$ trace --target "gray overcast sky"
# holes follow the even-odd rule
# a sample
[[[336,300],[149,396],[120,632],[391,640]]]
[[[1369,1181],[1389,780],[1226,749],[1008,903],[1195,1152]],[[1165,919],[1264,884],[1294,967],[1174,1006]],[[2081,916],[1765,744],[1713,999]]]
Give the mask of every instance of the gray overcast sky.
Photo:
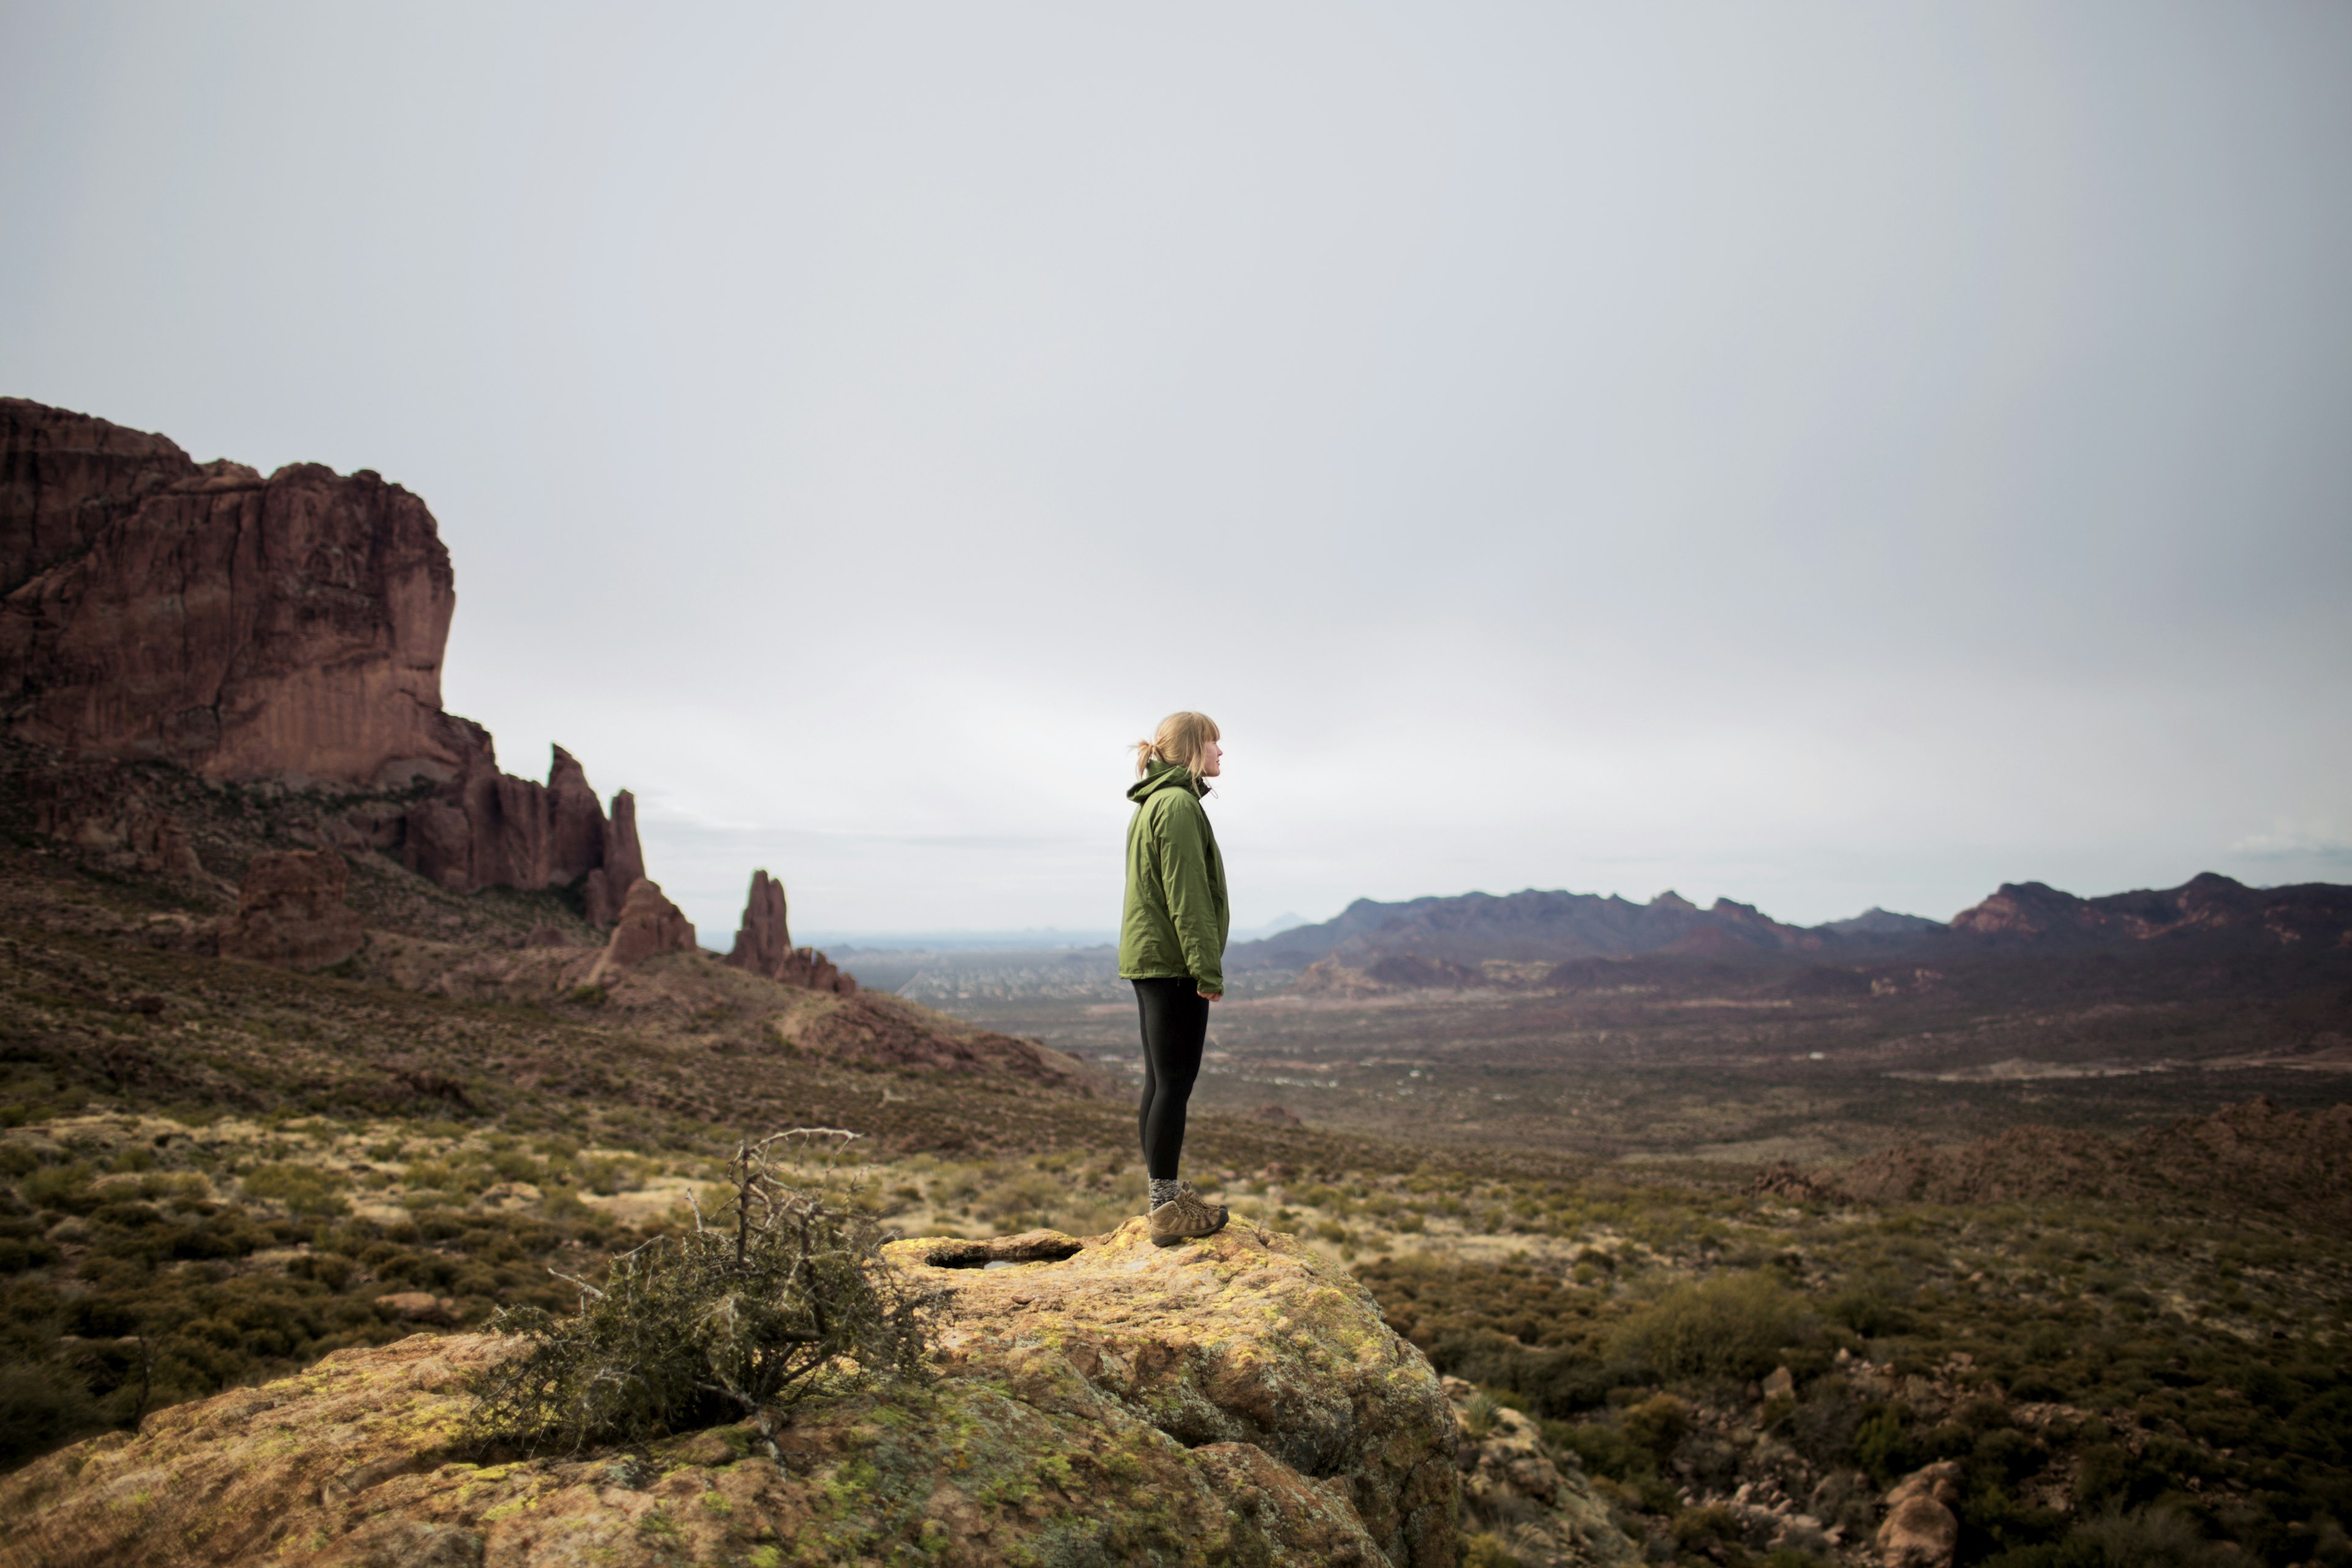
[[[459,574],[446,700],[492,728],[509,769],[541,774],[551,739],[643,801],[650,868],[711,937],[730,931],[754,864],[784,878],[803,931],[1113,924],[1129,742],[1172,707],[1204,708],[1226,728],[1229,778],[1213,804],[1244,924],[1371,897],[1539,887],[1740,899],[1808,922],[1880,904],[1945,917],[2009,879],[2102,892],[2221,869],[2261,883],[2352,876],[2352,5],[2305,4],[912,5],[60,5],[0,4],[0,388],[169,434],[197,457],[377,468],[433,506]]]

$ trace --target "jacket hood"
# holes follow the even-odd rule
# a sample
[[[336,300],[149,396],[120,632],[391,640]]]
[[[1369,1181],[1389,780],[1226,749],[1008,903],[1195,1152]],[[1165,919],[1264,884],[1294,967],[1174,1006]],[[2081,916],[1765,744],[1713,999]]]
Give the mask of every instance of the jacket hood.
[[[1197,797],[1207,792],[1190,771],[1179,765],[1163,762],[1151,763],[1144,775],[1125,792],[1127,798],[1139,805],[1161,789],[1172,787],[1187,787]]]

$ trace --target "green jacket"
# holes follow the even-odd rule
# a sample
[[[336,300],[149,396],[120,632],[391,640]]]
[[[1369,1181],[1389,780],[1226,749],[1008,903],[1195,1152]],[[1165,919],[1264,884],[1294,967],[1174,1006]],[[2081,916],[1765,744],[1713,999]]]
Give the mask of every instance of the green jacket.
[[[1138,805],[1128,832],[1126,887],[1119,948],[1119,973],[1126,978],[1191,977],[1202,991],[1223,994],[1222,959],[1231,921],[1223,860],[1201,798],[1206,788],[1186,768],[1158,763],[1126,793]]]

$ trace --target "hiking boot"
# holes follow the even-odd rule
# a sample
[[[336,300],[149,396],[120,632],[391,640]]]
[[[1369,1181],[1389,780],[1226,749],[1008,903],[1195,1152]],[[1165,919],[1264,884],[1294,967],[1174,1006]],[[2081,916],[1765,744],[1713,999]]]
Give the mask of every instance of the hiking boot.
[[[1226,1205],[1205,1203],[1189,1183],[1180,1185],[1177,1197],[1150,1208],[1149,1226],[1152,1244],[1164,1247],[1182,1241],[1213,1234],[1225,1226],[1229,1216]]]

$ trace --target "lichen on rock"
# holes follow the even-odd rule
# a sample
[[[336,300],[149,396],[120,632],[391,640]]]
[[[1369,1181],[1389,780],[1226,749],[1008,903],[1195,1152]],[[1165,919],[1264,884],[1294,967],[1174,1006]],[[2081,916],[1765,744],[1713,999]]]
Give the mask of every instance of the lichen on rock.
[[[296,1377],[157,1413],[132,1436],[117,1433],[52,1455],[0,1482],[0,1510],[20,1523],[0,1561],[39,1566],[98,1561],[336,1565],[392,1562],[510,1564],[890,1561],[902,1553],[944,1563],[1099,1563],[1363,1564],[1370,1568],[1437,1568],[1455,1561],[1455,1422],[1427,1362],[1385,1326],[1364,1288],[1288,1237],[1239,1226],[1184,1247],[1152,1247],[1139,1218],[1100,1238],[1027,1237],[997,1258],[932,1239],[891,1243],[890,1263],[951,1296],[937,1341],[938,1377],[925,1385],[814,1394],[794,1408],[771,1455],[750,1426],[677,1435],[635,1452],[485,1465],[462,1449],[469,1377],[509,1348],[490,1335],[415,1336],[383,1348],[339,1351]]]

